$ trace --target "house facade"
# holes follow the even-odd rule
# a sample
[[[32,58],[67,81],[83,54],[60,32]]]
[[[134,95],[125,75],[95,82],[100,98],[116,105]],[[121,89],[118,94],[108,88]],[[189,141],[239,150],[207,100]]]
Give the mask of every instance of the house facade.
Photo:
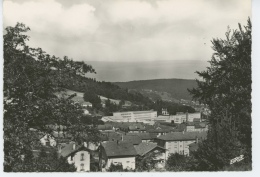
[[[67,157],[68,163],[70,164],[74,164],[77,169],[77,172],[86,172],[90,171],[90,152],[86,150],[82,150],[84,149],[80,150],[74,153]]]
[[[200,112],[192,113],[184,113],[180,112],[182,113],[178,113],[175,115],[171,115],[169,120],[170,122],[174,121],[174,123],[178,123],[179,124],[185,122],[193,122],[194,119],[201,119],[201,114]]]
[[[154,155],[153,159],[156,163],[156,168],[161,168],[165,167],[166,157],[166,149],[163,148],[159,146],[155,143],[149,142],[143,142],[136,146],[135,147],[136,151],[139,156],[144,157],[144,156],[150,154],[148,153],[153,153]]]
[[[127,169],[130,170],[130,169],[134,170],[135,168],[135,157],[137,154],[133,144],[126,142],[112,141],[114,142],[111,142],[101,143],[101,146],[99,148],[99,164],[101,171],[107,171],[110,167],[113,162],[114,165],[118,165],[121,164],[123,168],[123,169]]]
[[[74,164],[77,169],[77,172],[86,172],[90,171],[90,164],[91,154],[89,149],[82,145],[81,146],[77,145],[74,143],[69,143],[71,144],[67,144],[63,147],[59,147],[58,150],[59,154],[67,159],[68,163],[70,164]]]
[[[166,157],[167,159],[169,155],[173,153],[173,154],[176,153],[189,156],[189,145],[193,143],[198,141],[198,139],[202,139],[206,138],[206,132],[196,133],[198,132],[173,132],[175,133],[170,133],[159,137],[154,140],[157,142],[158,146],[164,147],[167,151],[166,152]]]

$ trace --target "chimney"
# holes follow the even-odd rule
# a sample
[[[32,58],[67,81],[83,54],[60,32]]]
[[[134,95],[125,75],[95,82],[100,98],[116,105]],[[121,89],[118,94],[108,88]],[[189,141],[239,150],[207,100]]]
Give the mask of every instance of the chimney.
[[[196,143],[198,143],[198,137],[196,135]]]
[[[122,133],[121,139],[123,142],[123,135]]]
[[[84,142],[84,147],[86,147],[87,149],[88,145],[87,142]]]
[[[73,150],[77,149],[76,148],[76,144],[74,142],[73,144]]]

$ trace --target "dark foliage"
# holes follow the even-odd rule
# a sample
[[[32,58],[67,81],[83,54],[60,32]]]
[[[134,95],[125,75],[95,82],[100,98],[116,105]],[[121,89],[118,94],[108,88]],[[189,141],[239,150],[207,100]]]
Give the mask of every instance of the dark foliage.
[[[33,131],[28,130],[32,127],[36,127],[39,131],[47,133],[53,133],[51,129],[45,127],[48,124],[66,125],[73,136],[73,139],[77,141],[99,141],[96,137],[98,134],[97,130],[81,123],[81,119],[83,111],[81,106],[68,99],[62,98],[56,98],[54,93],[60,90],[63,81],[61,76],[74,77],[91,72],[95,72],[91,66],[81,62],[74,62],[66,57],[62,59],[46,54],[41,48],[31,48],[25,44],[30,39],[25,33],[30,29],[23,24],[19,23],[14,27],[7,27],[4,37],[4,116],[4,170],[7,171],[53,171],[53,160],[48,157],[43,157],[44,161],[35,158],[34,164],[41,162],[47,165],[41,170],[36,167],[26,165],[22,159],[33,159],[30,153],[35,147],[39,147],[39,139],[33,135]],[[59,167],[59,171],[65,171],[71,168],[64,161],[63,166]],[[42,152],[42,156],[45,154]]]
[[[175,79],[157,79],[155,80],[143,80],[139,81],[121,82],[116,82],[115,84],[123,88],[134,89],[140,90],[145,89],[162,92],[165,92],[170,93],[173,98],[178,99],[184,99],[191,100],[192,98],[187,90],[189,88],[193,88],[197,86],[196,82],[195,80]]]
[[[207,139],[201,145],[194,157],[198,160],[198,164],[197,168],[200,170],[219,170],[230,166],[230,160],[243,154],[246,158],[240,163],[251,164],[251,150],[252,146],[251,133],[251,82],[252,84],[251,75],[251,23],[249,18],[247,26],[242,27],[239,23],[239,29],[232,31],[229,28],[226,34],[226,39],[214,39],[212,41],[214,53],[210,62],[211,66],[206,69],[208,70],[201,72],[197,72],[203,79],[205,81],[197,81],[198,85],[198,88],[190,90],[194,97],[194,98],[208,105],[212,115],[209,116],[209,130]]]

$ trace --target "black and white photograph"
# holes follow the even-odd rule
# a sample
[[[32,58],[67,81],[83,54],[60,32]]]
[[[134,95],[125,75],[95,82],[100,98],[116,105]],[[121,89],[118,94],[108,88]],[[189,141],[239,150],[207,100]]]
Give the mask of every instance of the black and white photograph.
[[[252,39],[252,0],[2,0],[3,44],[3,140],[3,173],[46,172],[94,173],[115,172],[125,173],[158,172],[171,172],[174,176],[175,172],[237,172],[253,170],[252,135]]]

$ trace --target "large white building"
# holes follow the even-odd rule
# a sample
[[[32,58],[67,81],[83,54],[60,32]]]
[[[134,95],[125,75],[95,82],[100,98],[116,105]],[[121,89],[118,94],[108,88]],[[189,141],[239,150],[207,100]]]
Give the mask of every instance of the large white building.
[[[186,113],[180,112],[182,113],[178,113],[175,115],[163,115],[159,116],[154,120],[159,121],[166,122],[170,122],[174,121],[174,123],[178,123],[179,124],[185,122],[193,122],[195,118],[196,119],[201,119],[201,114],[200,112],[192,113]]]
[[[174,123],[181,123],[189,121],[187,122],[193,122],[195,118],[196,119],[201,119],[201,113],[199,112],[195,112],[197,113],[178,113],[175,115],[171,115],[170,117],[170,121],[174,121]]]
[[[107,116],[102,118],[102,121],[122,122],[145,122],[154,121],[157,117],[157,111],[131,111],[127,112],[115,112],[114,111],[113,116]]]

